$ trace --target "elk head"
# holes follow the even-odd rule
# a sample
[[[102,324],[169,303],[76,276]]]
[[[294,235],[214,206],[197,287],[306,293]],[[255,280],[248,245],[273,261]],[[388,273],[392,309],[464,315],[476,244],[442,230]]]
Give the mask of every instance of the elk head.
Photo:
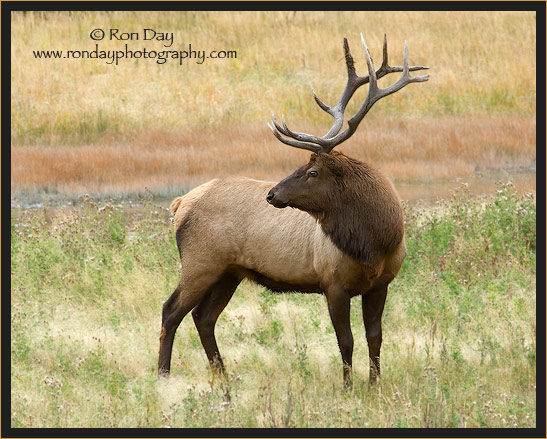
[[[331,107],[322,102],[312,89],[313,96],[319,107],[333,117],[334,121],[329,131],[322,137],[292,131],[286,125],[284,115],[282,119],[282,125],[278,124],[272,112],[272,123],[268,125],[278,140],[290,146],[308,150],[313,152],[309,162],[284,179],[271,189],[267,196],[267,202],[278,208],[293,207],[315,214],[332,203],[334,183],[343,186],[342,180],[355,171],[354,167],[345,166],[352,160],[340,153],[332,152],[333,148],[351,137],[364,117],[376,101],[398,91],[410,83],[428,81],[429,75],[411,76],[409,72],[429,68],[420,66],[408,67],[408,48],[405,40],[402,67],[393,67],[388,64],[387,40],[384,35],[382,66],[376,71],[362,33],[361,40],[367,63],[369,76],[358,76],[355,71],[354,61],[349,49],[347,39],[344,37],[344,50],[348,76],[347,84],[337,105]],[[369,90],[365,100],[355,115],[348,120],[348,127],[340,133],[343,124],[344,112],[349,101],[357,89],[369,82]],[[393,84],[385,88],[379,88],[377,82],[379,78],[394,72],[402,72],[400,78]]]
[[[330,154],[322,153],[313,154],[307,164],[299,168],[292,174],[281,181],[267,194],[267,201],[274,206],[278,208],[283,208],[289,206],[312,213],[321,211],[324,206],[328,204],[330,195],[332,191],[329,190],[337,180],[343,176],[344,172],[344,168],[338,159],[340,153],[334,152]],[[314,193],[314,197],[308,197],[304,195]]]

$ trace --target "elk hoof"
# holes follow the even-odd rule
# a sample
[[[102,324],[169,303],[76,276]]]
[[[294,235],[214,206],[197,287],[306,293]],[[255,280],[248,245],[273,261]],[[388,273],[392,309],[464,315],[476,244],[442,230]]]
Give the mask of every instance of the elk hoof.
[[[161,378],[165,378],[169,377],[170,371],[166,369],[162,368],[159,368],[158,371],[158,377]]]

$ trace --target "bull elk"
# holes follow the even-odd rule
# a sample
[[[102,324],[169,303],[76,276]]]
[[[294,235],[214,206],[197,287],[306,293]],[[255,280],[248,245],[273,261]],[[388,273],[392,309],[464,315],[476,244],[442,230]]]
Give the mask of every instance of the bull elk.
[[[271,129],[276,138],[287,145],[312,151],[310,161],[277,184],[240,177],[215,179],[196,188],[171,203],[182,270],[181,281],[163,306],[158,369],[160,375],[169,374],[173,342],[176,330],[184,317],[190,311],[213,372],[224,373],[225,369],[214,334],[215,323],[241,281],[246,278],[279,292],[324,293],[342,357],[344,389],[351,386],[352,353],[354,343],[350,325],[350,299],[361,294],[363,316],[369,350],[370,368],[369,380],[372,384],[380,374],[381,320],[389,284],[396,276],[406,255],[403,216],[399,198],[391,182],[372,166],[332,150],[352,135],[361,121],[376,101],[403,88],[410,83],[427,81],[430,75],[412,76],[408,72],[428,67],[408,67],[408,50],[405,42],[402,68],[388,65],[387,43],[384,37],[382,66],[376,71],[362,34],[361,39],[368,67],[368,76],[357,76],[346,38],[344,48],[348,77],[341,99],[335,107],[327,106],[312,92],[318,106],[335,119],[328,133],[321,137],[290,131],[283,118],[280,125],[273,115]],[[345,108],[355,91],[367,82],[370,86],[365,101],[341,133]],[[387,88],[378,88],[378,78],[394,72],[403,72],[398,80]]]

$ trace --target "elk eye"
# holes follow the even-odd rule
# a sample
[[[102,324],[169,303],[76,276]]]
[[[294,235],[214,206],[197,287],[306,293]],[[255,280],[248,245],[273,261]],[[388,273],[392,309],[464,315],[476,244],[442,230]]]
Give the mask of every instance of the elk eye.
[[[318,171],[313,170],[309,171],[308,175],[311,177],[317,177],[318,173],[316,172]]]

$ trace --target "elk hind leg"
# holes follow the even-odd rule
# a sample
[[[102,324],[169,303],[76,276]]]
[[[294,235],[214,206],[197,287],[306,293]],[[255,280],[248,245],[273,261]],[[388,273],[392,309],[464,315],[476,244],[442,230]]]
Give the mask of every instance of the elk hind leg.
[[[173,343],[176,331],[186,314],[192,310],[206,293],[210,285],[206,280],[207,276],[203,276],[199,282],[197,278],[193,283],[189,279],[181,280],[176,289],[163,305],[162,312],[162,326],[160,338],[160,344],[158,364],[158,374],[161,376],[169,374],[171,361]]]
[[[207,294],[192,311],[192,316],[203,346],[212,369],[213,373],[225,374],[225,368],[219,351],[214,332],[215,325],[218,318],[221,313],[227,305],[241,280],[233,273],[224,273],[220,278],[209,290]]]

